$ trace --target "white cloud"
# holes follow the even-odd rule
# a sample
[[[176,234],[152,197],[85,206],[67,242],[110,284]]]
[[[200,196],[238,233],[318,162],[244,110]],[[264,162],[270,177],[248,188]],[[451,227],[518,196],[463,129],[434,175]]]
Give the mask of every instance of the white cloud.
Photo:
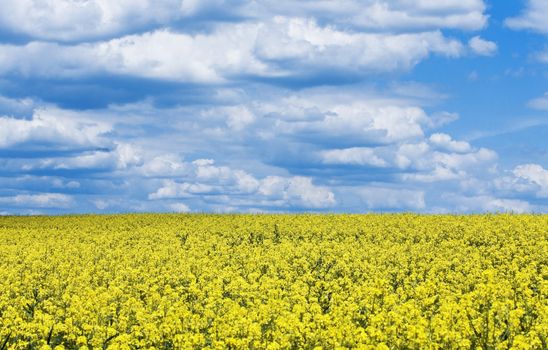
[[[100,210],[104,210],[108,208],[110,205],[107,201],[99,199],[91,202],[95,205],[96,208]]]
[[[249,174],[241,170],[234,170],[226,166],[218,166],[214,165],[214,161],[210,159],[199,159],[192,163],[195,167],[196,178],[200,180],[222,182],[235,184],[240,191],[246,192],[255,190],[258,185]]]
[[[232,130],[238,131],[243,130],[247,126],[255,121],[255,117],[247,108],[239,106],[234,107],[227,107],[226,111],[228,116],[227,124],[229,128],[234,129]]]
[[[370,148],[356,147],[352,148],[331,150],[320,152],[324,163],[329,164],[343,164],[366,165],[377,167],[385,167],[389,164],[384,160],[375,154],[375,150]]]
[[[92,111],[67,111],[49,107],[46,114],[52,116],[51,128],[69,128],[56,134],[76,134],[97,125],[106,125],[100,132],[91,132],[83,147],[68,137],[61,148],[69,151],[28,159],[0,159],[0,169],[16,173],[43,172],[58,170],[79,170],[75,172],[56,171],[58,181],[25,179],[18,183],[0,178],[0,187],[16,192],[26,180],[29,189],[43,186],[43,191],[55,192],[61,188],[74,194],[79,207],[112,211],[174,209],[170,205],[182,202],[194,211],[228,209],[238,211],[254,210],[289,211],[297,209],[359,211],[365,207],[374,210],[428,210],[433,207],[459,211],[494,210],[498,208],[537,209],[520,199],[543,195],[536,176],[519,173],[495,185],[497,153],[455,139],[448,134],[432,132],[439,120],[448,121],[456,119],[456,115],[441,112],[429,115],[409,97],[393,97],[359,86],[350,89],[338,87],[302,89],[297,92],[272,88],[214,106],[200,105],[157,109],[149,102]],[[472,201],[445,201],[439,197],[449,189],[468,198],[481,197],[483,205],[472,206]],[[38,132],[24,138],[25,142],[47,144],[49,138]],[[64,173],[92,175],[78,178],[81,191],[72,179],[62,177]],[[222,130],[214,142],[208,142],[208,130]],[[346,191],[349,187],[366,189],[362,194]],[[9,149],[17,147],[24,141],[10,141]],[[340,164],[353,164],[355,168],[341,170]],[[154,133],[143,135],[143,130],[151,127]],[[4,201],[6,210],[15,205]],[[428,182],[429,194],[422,191]],[[32,119],[24,120],[24,126],[36,119]]]
[[[395,164],[402,169],[412,169],[426,171],[435,170],[441,167],[457,171],[476,168],[478,165],[485,166],[493,162],[497,159],[497,154],[493,151],[485,148],[481,148],[477,150],[467,148],[465,144],[461,144],[455,141],[448,140],[444,137],[439,137],[442,139],[437,142],[429,141],[437,147],[443,148],[451,153],[449,153],[433,149],[427,142],[413,143],[405,143],[400,145],[395,154]],[[463,150],[468,149],[468,151]]]
[[[473,167],[480,166],[485,166],[486,163],[492,162],[497,159],[497,154],[493,151],[485,148],[481,148],[476,151],[468,153],[462,154],[453,153],[447,154],[448,153],[435,152],[433,155],[433,162],[441,164],[449,168],[453,169],[457,169]]]
[[[472,148],[470,144],[464,141],[458,141],[452,140],[451,136],[447,134],[441,133],[435,133],[430,136],[429,140],[430,144],[434,145],[434,146],[447,151],[452,152],[463,153],[470,152]]]
[[[535,109],[548,111],[548,92],[546,92],[543,96],[533,99],[528,102],[528,106]]]
[[[477,150],[470,149],[466,152],[455,152],[455,148],[462,151],[467,147],[463,144],[453,144],[449,142],[442,137],[442,142],[438,142],[438,148],[440,144],[445,147],[450,153],[434,150],[427,143],[411,144],[405,144],[400,147],[396,156],[396,164],[403,170],[410,169],[400,174],[403,181],[430,182],[434,182],[454,180],[463,180],[469,178],[474,173],[479,176],[487,176],[486,170],[492,167],[498,155],[493,151],[485,148],[481,148]]]
[[[222,24],[212,33],[193,35],[178,33],[164,29],[137,35],[131,35],[103,42],[68,45],[44,42],[32,42],[23,46],[9,45],[0,45],[0,74],[19,74],[26,77],[79,77],[102,73],[108,73],[174,81],[215,83],[226,81],[235,76],[248,75],[266,77],[294,75],[306,70],[330,67],[361,72],[388,72],[409,69],[433,53],[454,57],[461,55],[464,49],[459,41],[447,38],[437,31],[399,34],[377,33],[358,33],[342,31],[329,26],[321,27],[312,19],[276,17],[272,21]],[[293,62],[292,68],[277,66],[288,60]]]
[[[267,66],[256,59],[253,55],[253,47],[258,26],[248,26],[236,24],[210,35],[200,35],[194,36],[162,30],[138,35],[132,35],[93,44],[61,45],[52,43],[32,42],[24,46],[0,45],[0,73],[18,73],[24,76],[53,77],[79,77],[102,73],[109,73],[177,81],[200,82],[219,82],[224,80],[224,75],[243,74],[268,75]]]
[[[497,52],[497,44],[475,35],[468,43],[449,37],[457,30],[479,30],[487,24],[486,6],[483,0],[300,0],[202,0],[85,0],[25,0],[0,3],[0,31],[22,34],[21,43],[30,37],[28,44],[0,44],[0,76],[10,79],[59,79],[62,83],[79,88],[80,78],[124,76],[188,83],[176,85],[171,96],[150,94],[144,102],[84,112],[65,111],[48,106],[34,111],[39,101],[0,97],[0,149],[16,156],[0,159],[0,168],[9,174],[55,172],[56,180],[21,179],[20,183],[0,176],[0,187],[17,194],[20,188],[36,188],[44,183],[43,192],[68,191],[75,197],[46,193],[39,195],[23,193],[0,200],[5,206],[47,208],[48,203],[83,203],[101,210],[153,210],[157,207],[176,211],[221,210],[229,211],[315,209],[348,210],[353,199],[362,208],[424,210],[434,204],[464,210],[529,210],[532,206],[515,198],[546,196],[545,171],[540,165],[521,165],[497,185],[496,153],[432,130],[459,118],[456,113],[433,111],[446,96],[413,82],[407,84],[389,83],[394,75],[384,75],[388,81],[382,91],[375,91],[376,75],[360,84],[325,88],[303,88],[296,82],[293,90],[279,87],[296,81],[315,84],[329,73],[342,79],[362,79],[370,73],[389,73],[407,71],[431,56],[459,57],[470,52],[487,56]],[[467,194],[443,204],[439,194],[450,189]],[[531,23],[507,21],[509,26],[534,29],[526,10],[523,16]],[[530,102],[531,107],[544,109],[543,97]],[[362,188],[355,193],[342,196],[347,187]],[[40,147],[34,158],[27,158],[27,150]],[[165,108],[165,96],[168,103],[181,103],[179,107]],[[351,171],[341,171],[341,164],[353,164]],[[417,189],[428,185],[429,193]],[[63,174],[81,178],[63,178]]]
[[[395,163],[399,168],[403,169],[417,167],[424,167],[419,165],[423,159],[426,160],[432,157],[427,157],[431,151],[430,146],[425,142],[419,142],[417,143],[405,143],[398,146],[395,157]]]
[[[480,0],[454,1],[420,1],[398,0],[394,1],[364,0],[331,0],[313,1],[309,0],[296,2],[288,0],[277,1],[269,0],[252,1],[248,0],[229,1],[223,0],[120,0],[116,1],[100,0],[75,1],[69,0],[49,0],[45,2],[38,2],[31,0],[5,1],[0,6],[0,26],[14,32],[45,40],[76,41],[111,37],[152,27],[166,27],[180,20],[190,22],[202,19],[192,17],[204,14],[203,19],[208,20],[207,13],[215,13],[227,16],[233,15],[260,20],[266,20],[279,15],[294,17],[308,17],[315,16],[329,22],[346,26],[351,25],[367,30],[379,31],[440,29],[444,28],[470,30],[478,30],[485,26],[487,19],[484,2]]]
[[[432,114],[427,121],[426,124],[430,129],[436,129],[440,127],[453,122],[459,119],[459,114],[445,111],[440,111],[442,112],[437,112]]]
[[[336,204],[335,196],[328,188],[324,187],[315,186],[310,178],[300,176],[287,178],[276,176],[268,176],[260,181],[260,185],[258,189],[258,193],[272,199],[281,199],[284,204],[303,206],[307,208],[324,208],[331,207]]]
[[[29,164],[28,169],[64,169],[68,170],[81,169],[116,170],[121,170],[142,164],[142,158],[141,151],[133,145],[119,142],[114,142],[115,147],[111,150],[88,151],[79,153],[77,155],[68,157],[61,157],[43,158],[36,164]]]
[[[285,190],[284,197],[287,197],[291,201],[295,200],[302,206],[313,208],[323,208],[330,207],[336,204],[335,197],[333,193],[326,188],[315,186],[310,178],[302,177],[293,177],[288,180],[288,184]]]
[[[536,195],[542,198],[548,198],[548,170],[544,169],[541,165],[535,164],[524,164],[516,167],[513,171],[514,176],[523,179],[527,181],[531,184],[538,186],[538,189]]]
[[[487,19],[483,13],[484,7],[482,1],[474,1],[464,5],[456,5],[455,3],[424,1],[413,4],[409,1],[399,1],[400,4],[408,5],[407,12],[405,8],[398,10],[397,5],[391,8],[388,2],[377,2],[368,9],[370,11],[362,11],[359,15],[355,17],[353,22],[368,28],[426,28],[430,27],[445,28],[452,28],[470,30],[476,30],[485,26]],[[458,10],[453,12],[450,10]]]
[[[357,144],[364,143],[392,143],[409,139],[422,138],[424,134],[423,126],[429,123],[429,117],[421,108],[408,106],[391,105],[389,101],[377,101],[365,98],[361,102],[351,101],[336,101],[336,96],[347,99],[337,92],[333,96],[323,99],[325,96],[312,94],[308,96],[296,97],[280,101],[281,105],[261,106],[265,114],[276,112],[280,116],[274,121],[277,134],[293,135],[298,138],[315,136],[323,142],[327,139],[332,139],[336,138]],[[296,120],[290,115],[286,117],[287,110],[300,110],[304,112],[313,110],[312,106],[317,111],[310,120]]]
[[[259,35],[256,49],[259,57],[270,60],[291,60],[302,64],[320,66],[330,66],[343,68],[349,66],[355,67],[360,70],[371,71],[382,71],[405,70],[412,67],[431,53],[436,53],[457,58],[462,52],[462,44],[458,41],[445,38],[439,31],[402,34],[364,33],[343,32],[332,27],[320,27],[313,19],[276,17],[271,25],[262,27]]]
[[[239,198],[246,197],[250,201],[245,205],[265,205],[284,206],[295,205],[307,208],[322,208],[329,207],[335,204],[335,198],[333,193],[324,187],[314,185],[310,178],[296,176],[292,177],[268,176],[260,180],[245,171],[230,168],[226,166],[216,166],[211,159],[200,159],[188,164],[193,168],[193,175],[187,177],[185,182],[177,182],[173,180],[165,180],[160,188],[149,195],[149,199],[154,200],[182,198],[193,198],[199,196],[207,201],[203,195],[210,196],[212,201],[218,200],[224,196]]]
[[[0,75],[13,74],[18,74],[24,77],[57,78],[67,78],[84,76],[101,71],[102,58],[96,53],[96,49],[97,44],[85,44],[69,46],[48,42],[31,42],[22,46],[7,44],[0,44]]]
[[[398,2],[407,7],[413,7],[423,11],[429,12],[440,13],[450,13],[454,11],[456,12],[465,13],[471,11],[481,11],[485,9],[484,3],[480,0],[440,0],[436,1],[426,0],[397,0],[396,3]]]
[[[122,169],[128,168],[128,167],[141,164],[142,161],[141,150],[138,149],[133,145],[125,143],[116,143],[115,153],[117,157],[117,168]]]
[[[175,203],[170,205],[169,204],[169,208],[175,212],[180,213],[187,213],[191,211],[191,210],[188,205],[187,205],[183,203]]]
[[[548,35],[548,22],[546,19],[546,13],[548,13],[548,2],[545,0],[527,0],[527,5],[519,16],[506,19],[505,24],[509,27],[515,30],[529,30],[538,32],[543,34]],[[545,50],[534,54],[534,58],[543,63],[548,63],[548,51],[546,48]]]
[[[453,205],[456,212],[509,212],[520,213],[531,212],[534,208],[527,202],[522,200],[498,198],[489,195],[469,196],[470,197],[454,194],[445,194],[441,197],[446,200],[448,204]]]
[[[453,181],[460,183],[473,176],[489,176],[485,170],[493,168],[497,157],[496,153],[487,149],[475,149],[468,142],[455,140],[448,134],[434,133],[427,137],[424,131],[459,117],[450,113],[435,113],[430,117],[422,108],[412,106],[410,101],[403,99],[380,98],[371,93],[364,94],[332,88],[328,88],[306,90],[281,96],[274,94],[270,100],[254,99],[248,103],[237,105],[237,110],[249,111],[254,117],[253,123],[246,125],[250,133],[235,140],[232,133],[220,133],[217,142],[228,147],[232,149],[245,149],[267,147],[273,153],[280,154],[280,162],[297,163],[297,173],[300,167],[310,167],[329,174],[335,178],[345,175],[336,165],[368,166],[375,177],[374,168],[388,168],[392,178],[389,182],[397,180],[435,183]],[[239,187],[235,171],[228,166],[216,166],[213,160],[203,159],[186,164],[176,157],[161,160],[157,157],[144,164],[143,169],[151,168],[154,163],[158,171],[147,170],[150,176],[162,176],[162,172],[184,178],[194,173],[198,182],[216,181],[225,185],[216,192],[223,193],[230,189],[231,193],[256,193],[257,181],[265,182],[244,171]],[[224,106],[202,111],[187,113],[199,116],[183,126],[186,131],[191,124],[199,132],[216,125],[227,127],[228,117]],[[286,182],[279,179],[270,184],[284,187]],[[249,146],[256,143],[257,136],[266,146]],[[261,191],[269,191],[259,186]]]
[[[179,176],[188,175],[191,170],[189,164],[182,161],[179,156],[172,154],[166,154],[155,156],[151,159],[145,162],[140,169],[142,174],[149,177],[172,177]]]
[[[467,175],[465,171],[459,170],[451,169],[442,165],[435,165],[434,168],[426,172],[414,173],[406,173],[401,176],[404,181],[413,181],[427,183],[434,183],[436,182],[447,181],[465,179]]]
[[[113,129],[109,124],[89,119],[78,118],[74,115],[58,109],[37,109],[31,120],[12,118],[14,117],[0,117],[0,148],[10,147],[18,144],[30,142],[35,143],[45,143],[61,145],[76,145],[85,146],[96,145],[96,146],[104,144],[104,135]]]
[[[532,212],[532,207],[528,202],[521,200],[504,199],[496,198],[489,198],[483,206],[484,210],[491,211],[500,211],[520,213]],[[480,196],[480,201],[482,198]]]
[[[23,115],[32,113],[32,112],[36,106],[36,102],[30,98],[11,98],[4,96],[0,95],[0,113],[6,114],[10,116],[19,115]]]
[[[264,0],[255,2],[253,6],[244,9],[247,15],[254,16],[267,16],[276,13],[291,16],[309,16],[313,15],[320,18],[329,20],[344,26],[353,25],[365,30],[377,31],[382,30],[390,31],[401,30],[411,30],[437,28],[445,28],[469,30],[479,30],[487,24],[487,16],[483,13],[486,5],[480,0],[457,1],[453,0],[439,1],[420,1],[398,0],[385,1],[373,0],[306,0],[297,2],[289,0]]]
[[[73,202],[72,197],[64,194],[54,193],[42,193],[40,194],[20,194],[15,196],[9,197],[0,197],[0,203],[7,204],[19,207],[36,208],[67,208],[71,206]]]
[[[227,127],[233,131],[241,131],[251,124],[255,123],[256,117],[253,113],[248,107],[240,105],[235,106],[227,106],[215,108],[210,109],[202,112],[201,116],[204,120],[211,121],[224,120]]]
[[[268,176],[262,180],[261,179],[261,184],[258,190],[260,194],[271,197],[282,194],[287,186],[287,183],[285,179],[279,176]]]
[[[218,82],[224,80],[224,76],[239,74],[269,75],[268,66],[257,59],[253,53],[259,25],[253,25],[235,24],[224,27],[209,35],[199,35],[193,36],[162,30],[150,33],[125,37],[98,44],[93,47],[93,52],[102,62],[102,68],[116,74],[124,74],[169,80],[199,82]]]
[[[364,187],[357,190],[357,192],[369,209],[411,209],[415,210],[422,209],[426,207],[423,191],[410,190],[394,188],[378,187]]]
[[[242,170],[235,170],[234,174],[236,178],[236,187],[244,193],[251,193],[256,192],[260,184],[260,182],[256,178]]]
[[[69,170],[80,169],[114,169],[116,166],[116,158],[108,151],[94,151],[90,152],[86,152],[73,157],[46,158],[42,160],[37,167],[43,169],[48,168]]]
[[[497,49],[497,43],[483,39],[478,36],[475,36],[469,40],[468,44],[470,48],[475,54],[485,56],[492,56],[496,53]]]
[[[115,1],[105,0],[88,0],[84,1],[64,0],[35,1],[31,0],[4,1],[0,8],[0,25],[16,32],[43,39],[66,40],[83,40],[115,35],[150,25],[166,23],[181,17],[185,14],[185,1],[180,9],[181,0],[119,0]]]
[[[183,198],[190,197],[193,195],[201,195],[209,193],[215,190],[213,186],[200,183],[190,183],[186,182],[182,183],[178,183],[172,180],[166,180],[163,185],[155,192],[149,195],[149,199],[154,199],[179,198]]]
[[[523,29],[533,30],[541,33],[548,34],[548,22],[546,19],[546,13],[548,13],[548,2],[545,0],[528,0],[527,6],[518,17],[510,18],[506,19],[505,24],[511,28],[516,30]]]

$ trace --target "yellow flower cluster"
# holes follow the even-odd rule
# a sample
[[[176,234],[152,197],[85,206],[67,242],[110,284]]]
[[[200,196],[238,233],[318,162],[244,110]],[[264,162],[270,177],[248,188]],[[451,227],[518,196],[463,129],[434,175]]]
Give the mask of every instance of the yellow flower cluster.
[[[470,216],[397,214],[393,215],[148,215],[42,217],[0,217],[0,349],[420,349],[547,349],[548,343],[548,215],[474,215]]]

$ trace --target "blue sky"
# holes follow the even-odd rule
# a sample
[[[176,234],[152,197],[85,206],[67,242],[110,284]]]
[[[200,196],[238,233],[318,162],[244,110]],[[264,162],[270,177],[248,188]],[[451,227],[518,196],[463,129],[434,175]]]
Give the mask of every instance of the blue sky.
[[[417,0],[276,0],[138,0],[19,0],[0,3],[0,214],[33,214],[139,212],[333,212],[410,211],[430,213],[513,212],[548,212],[548,1]]]

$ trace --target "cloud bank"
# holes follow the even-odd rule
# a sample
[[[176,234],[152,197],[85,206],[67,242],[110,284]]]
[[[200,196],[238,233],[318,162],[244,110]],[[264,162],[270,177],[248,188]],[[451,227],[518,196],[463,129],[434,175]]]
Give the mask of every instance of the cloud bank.
[[[481,31],[488,25],[487,7],[482,0],[410,1],[406,0],[280,1],[166,0],[158,1],[54,0],[43,2],[25,0],[0,4],[0,213],[35,213],[160,211],[270,212],[319,211],[349,212],[410,210],[419,212],[546,211],[546,166],[529,161],[507,166],[498,151],[455,135],[450,127],[460,119],[456,110],[439,106],[449,96],[433,85],[410,78],[433,61],[446,64],[481,57],[487,60],[497,56],[499,43],[485,39]],[[535,14],[540,4],[532,0],[521,15],[506,22],[509,27],[545,32]],[[529,102],[530,107],[544,110],[542,96]]]

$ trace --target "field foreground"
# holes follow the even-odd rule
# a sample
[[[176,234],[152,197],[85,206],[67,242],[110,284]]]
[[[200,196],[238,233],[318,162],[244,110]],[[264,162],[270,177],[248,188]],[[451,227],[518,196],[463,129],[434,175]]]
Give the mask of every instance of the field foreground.
[[[141,348],[172,349],[334,349],[338,348],[451,349],[546,349],[548,342],[548,215],[421,216],[408,214],[385,215],[146,215],[0,218],[0,349],[132,349]]]

